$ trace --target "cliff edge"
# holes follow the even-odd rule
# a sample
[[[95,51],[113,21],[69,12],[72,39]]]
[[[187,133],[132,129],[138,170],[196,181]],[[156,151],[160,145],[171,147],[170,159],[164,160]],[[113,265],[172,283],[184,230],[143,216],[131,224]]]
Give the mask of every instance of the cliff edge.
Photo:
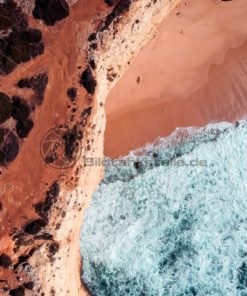
[[[47,1],[7,0],[0,2],[0,155],[1,172],[0,181],[0,290],[1,295],[88,295],[80,280],[81,260],[79,249],[79,237],[84,210],[89,206],[91,196],[103,174],[103,168],[87,161],[103,156],[103,147],[105,123],[104,103],[109,91],[115,84],[131,63],[137,52],[155,35],[157,27],[161,21],[180,0],[126,0],[114,1],[104,0],[78,1],[53,0]]]

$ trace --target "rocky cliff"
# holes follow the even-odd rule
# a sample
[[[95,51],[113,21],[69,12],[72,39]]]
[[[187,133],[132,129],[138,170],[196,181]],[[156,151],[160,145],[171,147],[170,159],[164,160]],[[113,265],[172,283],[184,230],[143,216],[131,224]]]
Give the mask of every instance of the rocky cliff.
[[[48,1],[8,0],[0,2],[0,159],[1,166],[0,186],[0,295],[88,295],[80,280],[81,260],[79,249],[79,235],[85,209],[89,205],[91,196],[103,174],[103,166],[88,164],[88,159],[102,157],[105,123],[104,104],[109,91],[131,63],[135,55],[156,32],[157,26],[179,0],[126,0],[114,1],[93,0],[89,2],[82,0],[77,1],[53,0]]]

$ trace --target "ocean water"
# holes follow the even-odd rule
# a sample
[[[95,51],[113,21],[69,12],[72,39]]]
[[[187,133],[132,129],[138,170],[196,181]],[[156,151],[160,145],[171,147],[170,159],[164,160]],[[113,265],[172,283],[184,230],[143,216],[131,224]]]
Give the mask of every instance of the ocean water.
[[[91,206],[86,212],[84,226],[81,233],[81,250],[83,262],[82,279],[92,296],[151,296],[216,295],[222,296],[247,295],[247,123],[243,121],[236,124],[223,123],[210,125],[200,129],[179,129],[169,138],[159,139],[154,143],[136,151],[114,163],[108,161],[105,176],[93,196]]]

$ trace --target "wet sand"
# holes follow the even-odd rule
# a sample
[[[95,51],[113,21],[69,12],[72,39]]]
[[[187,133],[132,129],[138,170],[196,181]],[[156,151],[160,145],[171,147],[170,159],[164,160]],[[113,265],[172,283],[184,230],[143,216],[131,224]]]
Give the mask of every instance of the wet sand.
[[[139,53],[128,70],[111,92],[106,101],[106,113],[105,154],[114,158],[126,154],[130,151],[153,141],[156,137],[169,135],[176,127],[195,126],[201,126],[210,122],[225,121],[233,121],[245,117],[247,113],[247,23],[246,15],[247,9],[245,0],[239,0],[226,2],[206,0],[198,0],[196,1],[182,1],[163,22],[156,37]]]

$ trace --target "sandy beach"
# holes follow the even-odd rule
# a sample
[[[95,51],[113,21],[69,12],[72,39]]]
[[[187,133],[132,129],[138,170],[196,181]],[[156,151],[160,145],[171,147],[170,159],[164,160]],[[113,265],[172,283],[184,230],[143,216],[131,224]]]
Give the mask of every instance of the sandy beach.
[[[157,137],[169,135],[176,127],[195,126],[201,126],[210,122],[225,121],[234,121],[246,116],[247,110],[246,86],[247,72],[247,35],[246,16],[247,8],[245,0],[227,1],[199,0],[195,1],[182,1],[163,22],[155,38],[149,42],[136,57],[128,70],[110,93],[106,101],[106,113],[105,154],[114,158],[126,154],[130,151],[152,141]]]
[[[38,1],[16,1],[21,8],[14,5],[2,10],[13,18],[10,26],[7,21],[0,24],[4,29],[0,41],[6,45],[0,59],[0,85],[3,116],[7,116],[1,123],[1,151],[4,156],[0,170],[1,199],[0,204],[0,295],[89,295],[80,278],[83,265],[79,248],[79,238],[85,210],[89,207],[92,195],[103,176],[103,167],[85,165],[84,159],[103,157],[103,141],[106,155],[115,157],[126,154],[131,150],[153,141],[156,137],[170,134],[176,127],[202,125],[212,121],[235,120],[245,116],[247,111],[246,91],[247,54],[246,0],[223,1],[217,0],[156,0],[114,1],[113,7],[108,0],[93,0],[88,3],[84,0],[69,0],[70,8],[61,4],[59,13],[53,1],[48,2],[54,9],[52,14],[50,7],[38,7]],[[69,161],[59,166],[54,164],[64,159]],[[19,42],[19,48],[12,47],[14,40]],[[46,135],[53,135],[54,130],[59,131],[54,138]],[[17,33],[12,34],[12,22]],[[32,10],[37,4],[37,11],[33,15]],[[16,20],[16,11],[20,14]],[[0,8],[6,4],[2,1]]]

